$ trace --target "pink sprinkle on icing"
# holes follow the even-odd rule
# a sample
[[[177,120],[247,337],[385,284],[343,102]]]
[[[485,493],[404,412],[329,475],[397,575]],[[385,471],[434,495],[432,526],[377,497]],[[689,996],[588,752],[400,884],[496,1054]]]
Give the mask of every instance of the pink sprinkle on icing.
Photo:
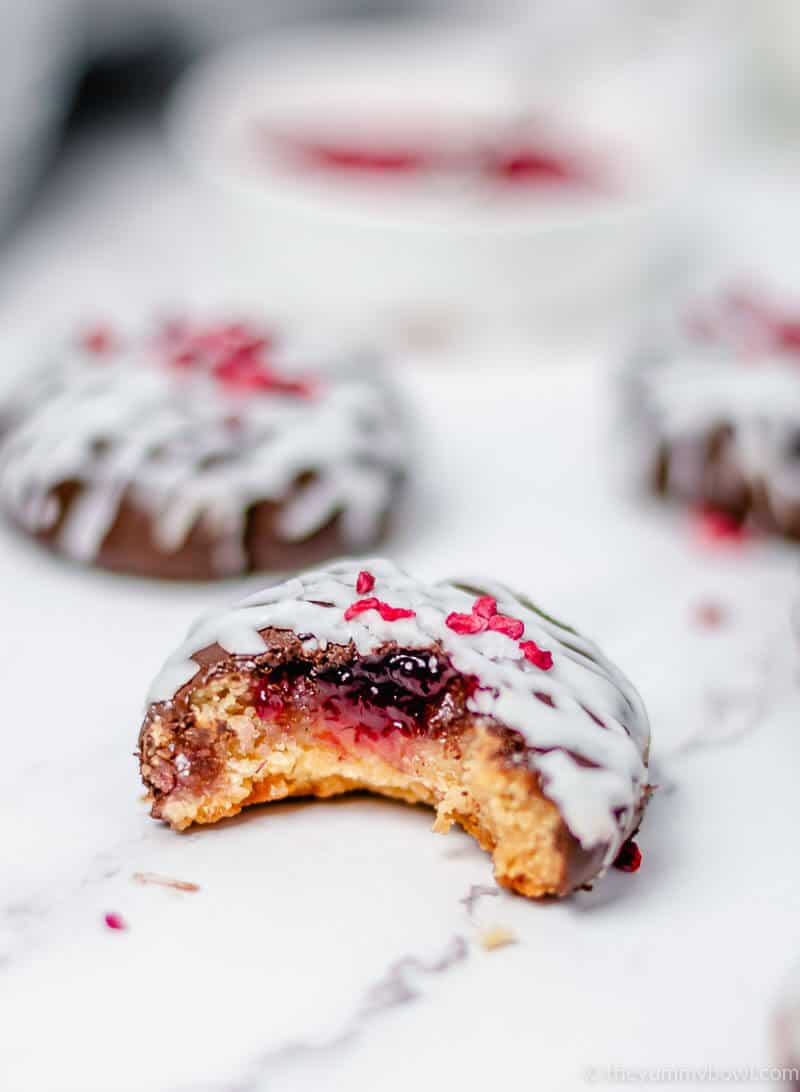
[[[445,623],[450,629],[459,634],[466,635],[479,633],[485,631],[488,627],[488,620],[473,613],[467,614],[452,612],[445,618]]]
[[[521,638],[524,632],[524,625],[521,621],[502,614],[494,614],[488,621],[488,630],[502,633],[515,640]]]
[[[179,321],[174,321],[165,328],[161,341],[169,364],[182,369],[201,369],[209,373],[227,389],[244,392],[269,392],[307,398],[314,397],[315,383],[305,378],[294,378],[281,375],[270,365],[269,356],[274,341],[270,336],[251,329],[245,323],[231,323],[199,329]]]
[[[492,618],[497,612],[497,604],[495,598],[487,595],[477,598],[472,608],[472,612],[479,617],[488,620]]]
[[[380,601],[375,597],[370,597],[353,602],[345,611],[344,616],[345,621],[349,621],[358,615],[372,609],[378,609]]]
[[[356,584],[356,591],[358,595],[364,595],[375,587],[375,577],[369,571],[363,570],[358,573]]]
[[[519,646],[526,659],[542,670],[547,671],[551,669],[553,665],[553,660],[551,652],[542,649],[532,640],[520,642]]]
[[[107,912],[104,916],[104,923],[109,929],[117,931],[122,931],[128,928],[127,924],[123,917],[117,912]]]
[[[393,607],[380,601],[378,608],[377,608],[383,620],[389,622],[407,618],[415,617],[415,611],[410,609]]]
[[[370,610],[376,610],[384,621],[390,622],[415,616],[415,612],[411,609],[394,607],[380,600],[376,597],[370,597],[356,601],[344,611],[344,621],[349,621],[358,615]]]

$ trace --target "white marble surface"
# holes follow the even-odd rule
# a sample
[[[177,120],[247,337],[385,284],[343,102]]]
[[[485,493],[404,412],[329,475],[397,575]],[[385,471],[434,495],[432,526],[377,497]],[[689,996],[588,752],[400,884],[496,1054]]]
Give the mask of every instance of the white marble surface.
[[[797,550],[767,543],[710,552],[693,541],[685,515],[635,502],[619,490],[608,450],[609,384],[600,361],[548,362],[524,375],[501,355],[491,375],[445,359],[409,362],[402,379],[420,420],[418,488],[391,553],[424,576],[484,572],[504,578],[601,642],[641,688],[653,721],[656,793],[641,834],[644,864],[636,876],[616,873],[566,903],[538,905],[495,891],[487,858],[461,833],[433,836],[426,811],[365,799],[265,806],[214,828],[178,835],[150,821],[141,800],[134,751],[145,686],[194,614],[257,582],[198,588],[159,586],[87,572],[56,562],[5,532],[0,535],[0,651],[6,700],[0,780],[0,1088],[7,1092],[258,1092],[262,1090],[482,1088],[490,1082],[557,1092],[604,1084],[602,1067],[761,1067],[771,1063],[770,1022],[782,976],[800,952],[797,771],[800,760],[797,606],[800,584]],[[229,279],[223,291],[213,217],[196,220],[201,206],[162,162],[150,137],[134,135],[118,146],[88,147],[67,167],[36,220],[8,246],[0,270],[0,316],[8,332],[126,307],[126,298],[200,302],[249,292]],[[487,953],[480,944],[481,931],[497,924],[513,930],[517,944]],[[693,611],[707,601],[721,605],[725,622],[715,630],[696,626]],[[193,893],[134,882],[139,871],[197,883]],[[103,924],[107,911],[122,914],[128,929],[114,932]],[[488,891],[470,906],[464,901],[476,884]],[[762,1087],[756,1075],[737,1086]]]

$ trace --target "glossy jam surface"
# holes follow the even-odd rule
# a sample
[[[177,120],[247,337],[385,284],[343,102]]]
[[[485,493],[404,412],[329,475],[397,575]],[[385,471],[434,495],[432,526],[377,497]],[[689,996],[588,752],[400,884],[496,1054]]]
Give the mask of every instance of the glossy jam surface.
[[[354,738],[357,743],[365,739],[375,742],[396,735],[408,738],[443,735],[463,713],[467,686],[447,660],[430,652],[400,650],[384,656],[364,659],[333,667],[318,668],[295,661],[272,670],[257,679],[253,689],[253,703],[259,717],[280,727],[290,727],[300,718],[313,723],[329,738]]]

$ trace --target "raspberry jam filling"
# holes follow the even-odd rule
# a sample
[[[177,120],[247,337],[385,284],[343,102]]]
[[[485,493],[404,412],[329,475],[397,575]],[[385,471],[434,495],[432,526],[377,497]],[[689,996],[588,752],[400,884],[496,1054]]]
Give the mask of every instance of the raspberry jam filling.
[[[270,670],[253,683],[252,702],[259,718],[279,730],[295,731],[302,727],[318,738],[345,748],[352,743],[387,744],[393,749],[398,742],[424,737],[441,738],[463,718],[468,685],[445,658],[429,652],[399,650],[388,654],[331,667],[317,668],[304,663],[291,662]]]

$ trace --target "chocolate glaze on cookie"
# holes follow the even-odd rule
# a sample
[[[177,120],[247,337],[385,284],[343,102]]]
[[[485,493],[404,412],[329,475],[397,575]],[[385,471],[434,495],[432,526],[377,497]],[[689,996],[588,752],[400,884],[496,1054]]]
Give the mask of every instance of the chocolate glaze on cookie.
[[[381,539],[402,479],[405,444],[397,407],[373,360],[357,354],[336,356],[304,351],[300,345],[239,324],[206,328],[173,322],[137,339],[125,340],[97,332],[70,346],[0,400],[0,506],[15,524],[71,559],[121,571],[159,577],[207,579],[252,570],[284,570],[311,563],[346,549],[361,548]]]

